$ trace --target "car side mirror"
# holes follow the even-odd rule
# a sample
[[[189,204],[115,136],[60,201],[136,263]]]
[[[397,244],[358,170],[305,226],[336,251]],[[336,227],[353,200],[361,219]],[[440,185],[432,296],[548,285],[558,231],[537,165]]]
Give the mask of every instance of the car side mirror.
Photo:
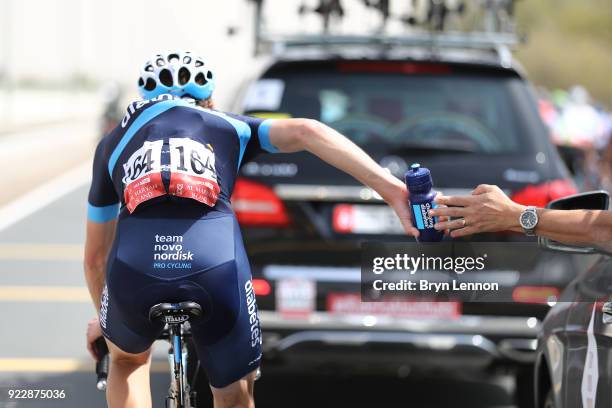
[[[597,210],[609,210],[610,196],[605,190],[599,191],[595,191],[582,193],[566,197],[552,201],[547,205],[547,209],[564,210],[574,210],[578,209]],[[589,254],[597,252],[596,248],[572,245],[561,243],[547,238],[539,237],[539,245],[544,249],[568,253]]]

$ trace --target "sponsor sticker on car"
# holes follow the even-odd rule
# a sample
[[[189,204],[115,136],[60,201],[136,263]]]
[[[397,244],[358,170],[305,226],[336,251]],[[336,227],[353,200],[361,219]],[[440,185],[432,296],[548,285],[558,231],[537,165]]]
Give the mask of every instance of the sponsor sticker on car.
[[[371,302],[362,302],[360,294],[354,293],[330,293],[327,298],[327,310],[331,313],[350,315],[384,315],[415,319],[458,319],[461,315],[461,303],[450,301],[446,302],[410,300],[404,298],[398,299],[394,299],[390,298],[383,301]]]

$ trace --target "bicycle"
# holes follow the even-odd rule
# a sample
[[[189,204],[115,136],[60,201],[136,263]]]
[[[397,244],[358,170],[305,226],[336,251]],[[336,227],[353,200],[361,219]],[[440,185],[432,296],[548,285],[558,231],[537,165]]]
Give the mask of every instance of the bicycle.
[[[149,319],[154,322],[162,322],[166,325],[159,338],[169,342],[168,358],[171,378],[168,394],[165,401],[166,408],[190,408],[196,406],[196,393],[190,389],[195,382],[199,371],[197,367],[192,379],[192,382],[188,381],[187,372],[188,348],[184,341],[191,336],[190,327],[186,323],[202,316],[203,312],[200,305],[192,301],[184,301],[177,303],[160,303],[151,307],[149,313]],[[106,389],[106,382],[108,374],[109,358],[108,351],[104,338],[96,340],[96,346],[100,352],[100,361],[96,364],[97,388],[102,391]]]

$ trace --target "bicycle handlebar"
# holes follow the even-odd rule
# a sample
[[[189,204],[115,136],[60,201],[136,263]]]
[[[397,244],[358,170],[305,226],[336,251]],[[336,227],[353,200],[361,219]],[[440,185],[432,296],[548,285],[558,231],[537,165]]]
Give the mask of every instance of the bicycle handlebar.
[[[95,341],[95,345],[99,359],[96,363],[96,373],[97,377],[96,388],[101,391],[106,390],[107,380],[109,368],[109,351],[106,342],[102,336]]]

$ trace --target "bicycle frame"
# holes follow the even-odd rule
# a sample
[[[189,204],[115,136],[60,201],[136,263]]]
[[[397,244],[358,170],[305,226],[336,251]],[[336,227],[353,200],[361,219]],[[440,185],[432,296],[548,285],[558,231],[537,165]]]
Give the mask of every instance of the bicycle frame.
[[[168,335],[167,339],[171,346],[168,352],[168,358],[170,369],[170,374],[171,380],[167,398],[166,399],[166,408],[191,408],[192,396],[189,384],[187,380],[187,364],[188,350],[184,343],[184,339],[185,333],[183,327],[183,323],[168,324]]]

